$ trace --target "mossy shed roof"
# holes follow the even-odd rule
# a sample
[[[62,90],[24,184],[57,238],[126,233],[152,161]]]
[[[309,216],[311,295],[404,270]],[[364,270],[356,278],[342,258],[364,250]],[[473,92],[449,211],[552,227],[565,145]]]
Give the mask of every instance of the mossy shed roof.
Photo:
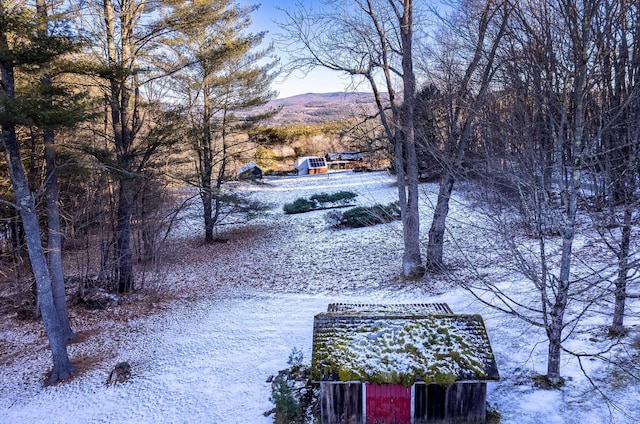
[[[314,322],[312,365],[312,378],[317,381],[359,381],[380,384],[402,384],[407,386],[416,382],[435,383],[447,386],[457,381],[476,381],[497,380],[499,375],[484,323],[480,315],[454,315],[446,304],[425,304],[365,305],[331,304],[327,312],[316,316]]]

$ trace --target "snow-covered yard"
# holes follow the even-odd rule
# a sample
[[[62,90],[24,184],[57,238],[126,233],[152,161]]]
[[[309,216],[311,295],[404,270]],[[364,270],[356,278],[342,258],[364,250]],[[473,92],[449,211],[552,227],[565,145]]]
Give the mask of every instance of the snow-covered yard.
[[[310,358],[313,318],[332,302],[399,303],[447,302],[455,313],[479,313],[484,317],[502,380],[489,386],[488,402],[502,415],[502,423],[637,423],[640,386],[600,360],[582,360],[597,388],[610,398],[610,403],[587,381],[577,360],[564,354],[562,368],[568,383],[560,390],[544,390],[534,387],[531,378],[546,369],[546,343],[541,330],[479,304],[450,277],[429,275],[417,283],[400,280],[402,245],[400,223],[350,230],[331,230],[325,220],[326,210],[287,216],[282,211],[283,204],[312,194],[347,190],[359,193],[358,204],[389,203],[397,197],[393,179],[388,174],[343,172],[312,176],[269,178],[259,185],[239,184],[237,189],[274,207],[271,211],[246,224],[222,228],[228,244],[202,245],[200,222],[181,224],[158,273],[145,276],[145,294],[132,294],[111,310],[98,312],[74,311],[71,316],[80,340],[70,346],[70,355],[82,370],[73,381],[53,387],[42,388],[43,371],[49,367],[50,357],[41,323],[10,321],[0,326],[0,423],[270,423],[273,419],[262,414],[271,408],[269,376],[286,367],[289,354],[295,346]],[[480,245],[494,243],[479,227],[467,225],[475,217],[464,196],[453,199],[450,224],[453,232]],[[606,343],[603,329],[609,317],[593,315],[591,331],[573,334],[568,344],[574,351],[590,351]],[[105,381],[110,369],[121,360],[132,364],[132,377],[125,383],[106,388]],[[425,239],[437,186],[428,184],[424,186],[422,227]],[[622,341],[632,347],[630,359],[640,368],[638,352],[640,321],[627,320],[632,332]],[[507,282],[509,278],[487,248],[485,259],[497,262],[484,270]],[[454,275],[471,277],[449,243],[446,253],[457,268]],[[638,302],[629,305],[630,315],[638,316]]]

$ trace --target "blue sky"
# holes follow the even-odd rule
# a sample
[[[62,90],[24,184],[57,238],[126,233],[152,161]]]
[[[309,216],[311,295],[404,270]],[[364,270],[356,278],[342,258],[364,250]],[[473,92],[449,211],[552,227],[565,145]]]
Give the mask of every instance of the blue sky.
[[[279,98],[312,92],[317,93],[346,91],[349,80],[346,80],[338,73],[319,68],[305,75],[301,72],[297,72],[285,79],[279,78],[274,85],[273,88],[279,92]],[[264,31],[269,31],[268,40],[279,31],[278,25],[273,22],[282,22],[286,20],[284,12],[278,8],[282,9],[293,8],[297,0],[238,0],[241,5],[250,5],[259,4],[260,6],[258,10],[252,14],[253,25],[251,31],[253,32]],[[288,58],[283,56],[281,60],[284,64]],[[313,3],[313,0],[304,0],[304,2]]]

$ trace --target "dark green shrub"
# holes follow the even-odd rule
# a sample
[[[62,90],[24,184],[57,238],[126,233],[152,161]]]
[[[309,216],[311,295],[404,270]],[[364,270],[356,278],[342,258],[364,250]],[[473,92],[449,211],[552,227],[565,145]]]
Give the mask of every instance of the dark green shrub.
[[[332,218],[335,227],[345,227],[356,228],[370,226],[382,223],[392,222],[401,218],[400,208],[397,201],[386,206],[380,205],[376,205],[369,207],[357,207],[350,209],[339,215],[335,213]]]
[[[344,212],[339,222],[341,226],[353,227],[353,228],[369,226],[375,224],[375,217],[369,214],[370,208],[366,207],[355,207]]]
[[[331,208],[332,207],[341,207],[351,205],[353,200],[357,197],[357,194],[346,191],[343,191],[332,194],[323,193],[312,195],[309,199],[299,198],[292,203],[288,203],[284,205],[283,209],[286,214],[292,214],[308,212],[314,210]]]
[[[284,205],[283,209],[286,214],[292,214],[308,212],[315,208],[315,202],[313,202],[303,198],[298,198],[292,203],[288,203]]]
[[[342,191],[332,194],[322,193],[311,196],[309,200],[319,203],[347,204],[353,201],[357,196],[355,193],[347,191]]]
[[[501,420],[501,416],[500,412],[496,409],[489,405],[487,405],[486,410],[486,423],[489,424],[500,424]]]
[[[270,377],[269,381],[272,385],[272,392],[270,400],[274,404],[274,408],[263,415],[267,416],[273,414],[275,424],[304,424],[318,421],[319,412],[318,407],[318,391],[316,386],[312,383],[310,366],[303,363],[303,353],[294,348],[288,359],[289,368],[282,370],[275,376]]]
[[[273,385],[271,401],[274,403],[274,423],[279,424],[304,423],[304,418],[301,412],[302,408],[299,402],[295,397],[295,387],[293,383],[286,379],[280,379]]]

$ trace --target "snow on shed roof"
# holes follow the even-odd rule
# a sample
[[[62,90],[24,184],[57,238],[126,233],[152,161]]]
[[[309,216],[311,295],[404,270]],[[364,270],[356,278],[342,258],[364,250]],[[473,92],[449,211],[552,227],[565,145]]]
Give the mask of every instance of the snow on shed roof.
[[[317,381],[364,381],[379,384],[385,383],[410,385],[415,382],[436,383],[446,386],[460,380],[497,380],[499,376],[494,357],[482,318],[478,315],[431,314],[429,310],[423,314],[403,313],[396,309],[385,314],[379,311],[369,312],[352,310],[345,313],[332,313],[320,314],[315,317],[314,326],[312,365],[312,378]],[[420,305],[394,305],[406,307],[409,312],[415,311]]]
[[[453,312],[446,303],[433,303],[411,304],[363,304],[341,303],[333,303],[328,306],[327,313],[367,313],[368,315],[375,314],[387,314],[391,312],[399,313],[405,315],[445,314],[453,314]]]

